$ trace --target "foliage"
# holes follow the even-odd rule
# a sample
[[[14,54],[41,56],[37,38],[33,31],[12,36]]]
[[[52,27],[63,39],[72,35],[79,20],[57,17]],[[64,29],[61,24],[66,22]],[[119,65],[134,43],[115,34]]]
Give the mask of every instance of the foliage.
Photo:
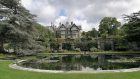
[[[98,32],[94,27],[92,30],[87,32],[90,37],[95,37],[93,38],[98,37],[99,33]]]
[[[125,37],[123,33],[123,35],[119,34],[121,36],[117,36],[114,40],[114,46],[116,51],[127,51],[128,49],[129,48],[127,39]]]
[[[37,29],[38,35],[37,41],[40,41],[41,42],[43,46],[48,47],[49,42],[51,42],[55,41],[54,33],[49,30],[48,28],[41,25],[37,23],[34,23],[33,26]]]
[[[70,43],[63,43],[62,45],[62,49],[67,50],[72,50],[72,44]]]
[[[93,38],[98,37],[99,33],[98,32],[94,27],[91,31],[85,32],[83,31],[81,35],[82,35],[83,38],[90,38],[93,37],[91,38],[95,37]]]
[[[90,51],[90,47],[91,48],[94,46],[96,46],[96,43],[91,41],[85,41],[83,42],[78,42],[75,44],[75,48],[80,48],[81,51]]]
[[[81,52],[80,48],[76,48],[75,51],[77,52]]]
[[[50,47],[52,51],[53,52],[57,50],[59,50],[59,45],[60,47],[59,43],[53,42],[51,44],[50,42]]]
[[[45,48],[39,44],[37,40],[36,42],[38,35],[38,33],[36,29],[33,25],[34,19],[34,15],[30,14],[30,12],[23,7],[20,2],[20,0],[0,0],[0,4],[1,8],[0,8],[0,13],[1,17],[6,18],[0,21],[0,37],[4,39],[2,39],[1,38],[0,43],[1,49],[0,50],[2,53],[4,49],[3,45],[6,43],[8,43],[9,44],[11,48],[13,48],[15,53],[20,54],[30,54],[39,52],[43,50]],[[4,8],[1,7],[6,7]]]
[[[102,52],[104,50],[98,49],[95,47],[93,47],[89,49],[91,50],[89,51],[94,52]]]
[[[125,31],[127,36],[125,37],[129,40],[127,41],[134,42],[139,42],[140,38],[140,10],[139,12],[133,13],[130,15],[125,15],[125,20],[128,22],[124,25]]]
[[[116,35],[117,33],[118,26],[119,28],[121,24],[121,23],[117,21],[118,20],[114,17],[104,17],[101,21],[99,27],[99,32],[101,37],[107,37],[111,35]]]
[[[3,52],[4,52],[4,50],[3,43],[8,41],[7,38],[8,38],[7,34],[8,36],[8,32],[9,32],[14,28],[6,23],[0,23],[0,39],[1,37],[0,42],[0,51]]]
[[[42,52],[47,53],[51,53],[52,52],[50,48],[46,48],[46,50]]]

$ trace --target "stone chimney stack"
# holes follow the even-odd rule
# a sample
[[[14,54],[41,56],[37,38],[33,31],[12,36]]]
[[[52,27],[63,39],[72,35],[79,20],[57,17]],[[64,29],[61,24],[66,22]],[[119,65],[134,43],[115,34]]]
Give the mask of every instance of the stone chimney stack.
[[[71,22],[71,25],[73,25],[73,22]]]
[[[61,26],[62,25],[60,21],[59,26]]]

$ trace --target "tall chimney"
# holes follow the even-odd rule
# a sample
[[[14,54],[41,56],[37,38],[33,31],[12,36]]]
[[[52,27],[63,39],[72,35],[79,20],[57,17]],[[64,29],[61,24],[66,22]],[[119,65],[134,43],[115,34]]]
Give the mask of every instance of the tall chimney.
[[[73,22],[71,22],[71,25],[73,25]]]

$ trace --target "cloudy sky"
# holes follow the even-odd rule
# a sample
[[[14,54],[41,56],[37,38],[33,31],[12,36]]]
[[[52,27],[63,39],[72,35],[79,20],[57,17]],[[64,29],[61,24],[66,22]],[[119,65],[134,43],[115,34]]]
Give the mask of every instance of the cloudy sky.
[[[37,15],[37,21],[41,24],[47,26],[51,24],[51,22],[52,22],[57,25],[61,22],[72,21],[78,25],[81,25],[83,30],[86,31],[91,30],[91,28],[95,28],[98,29],[98,26],[101,19],[106,16],[112,17],[116,17],[118,20],[119,21],[123,22],[122,14],[128,14],[139,11],[140,9],[140,0],[22,0],[22,2],[23,6],[27,8],[27,9],[31,11],[31,13]]]

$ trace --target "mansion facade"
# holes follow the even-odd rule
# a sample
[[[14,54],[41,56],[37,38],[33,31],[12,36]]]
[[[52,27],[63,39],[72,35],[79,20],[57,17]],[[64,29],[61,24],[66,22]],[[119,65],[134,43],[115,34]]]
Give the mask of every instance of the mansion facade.
[[[67,22],[65,24],[61,24],[61,22],[57,28],[55,25],[51,24],[51,26],[49,27],[51,31],[53,31],[55,34],[57,38],[61,38],[64,39],[68,38],[72,39],[76,39],[81,37],[81,30],[82,30],[81,26],[79,26],[75,24],[72,22],[71,23]]]

